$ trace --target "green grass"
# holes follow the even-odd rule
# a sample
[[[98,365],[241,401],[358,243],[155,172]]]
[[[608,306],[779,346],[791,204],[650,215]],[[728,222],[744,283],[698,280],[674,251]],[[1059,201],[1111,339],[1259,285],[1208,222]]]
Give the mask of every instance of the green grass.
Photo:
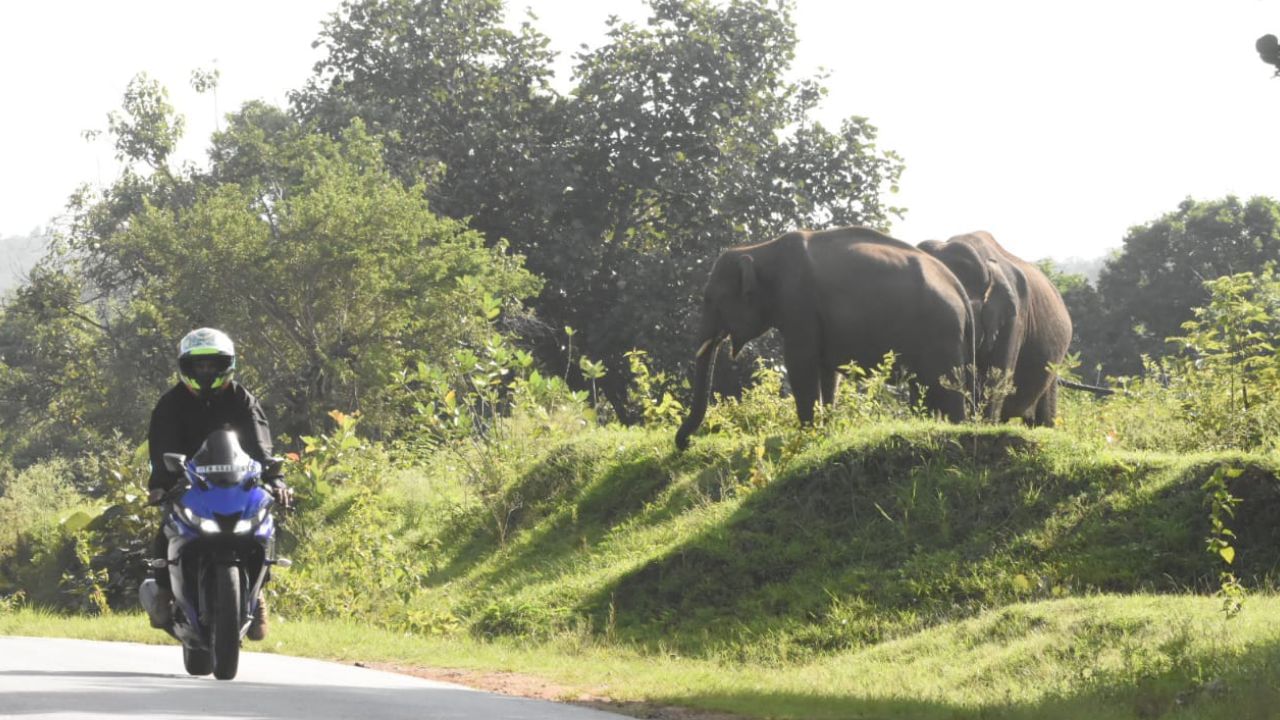
[[[608,644],[584,634],[563,634],[538,642],[510,640],[487,642],[464,638],[422,638],[336,621],[276,622],[269,641],[249,649],[327,659],[519,672],[541,676],[569,689],[566,696],[605,695],[618,701],[672,704],[763,718],[910,718],[959,720],[969,718],[1174,718],[1189,720],[1271,718],[1280,693],[1280,598],[1253,596],[1240,616],[1225,620],[1215,599],[1189,596],[1095,596],[1009,605],[868,647],[832,653],[806,663],[771,667],[693,658]],[[135,613],[92,619],[22,610],[0,614],[0,634],[42,635],[157,643],[167,641]]]
[[[409,605],[447,610],[480,636],[542,637],[578,628],[653,651],[772,665],[806,662],[834,651],[861,648],[1013,603],[1090,594],[1213,591],[1222,563],[1204,550],[1209,525],[1201,484],[1220,462],[1249,468],[1232,489],[1245,500],[1232,523],[1238,554],[1234,570],[1255,588],[1268,588],[1279,557],[1280,536],[1270,520],[1280,509],[1273,459],[1223,454],[1187,456],[1101,451],[1058,433],[1009,427],[960,427],[906,421],[817,437],[703,437],[688,454],[672,454],[667,434],[633,430],[596,431],[552,448],[512,491],[523,498],[509,541],[501,546],[477,524],[455,532],[415,590]]]
[[[728,711],[751,717],[822,718],[1268,718],[1278,696],[1275,576],[1280,560],[1280,459],[1273,454],[1165,453],[1109,441],[1103,433],[899,420],[863,423],[834,421],[817,429],[775,424],[699,435],[686,453],[675,453],[670,430],[598,428],[556,433],[480,460],[501,465],[514,481],[488,496],[458,478],[472,458],[442,454],[418,465],[393,467],[375,454],[361,454],[325,498],[311,498],[288,523],[282,544],[296,564],[272,583],[277,615],[294,621],[277,622],[267,650],[330,658],[525,672],[543,676],[578,693]],[[86,621],[23,612],[0,616],[0,631],[160,640],[137,616]],[[1242,501],[1229,521],[1236,557],[1231,567],[1205,549],[1210,526],[1203,482],[1223,465],[1244,469],[1228,486]],[[1252,591],[1242,615],[1227,621],[1213,592],[1228,568]],[[34,570],[61,556],[34,545],[31,570],[9,563],[15,578],[59,577]]]

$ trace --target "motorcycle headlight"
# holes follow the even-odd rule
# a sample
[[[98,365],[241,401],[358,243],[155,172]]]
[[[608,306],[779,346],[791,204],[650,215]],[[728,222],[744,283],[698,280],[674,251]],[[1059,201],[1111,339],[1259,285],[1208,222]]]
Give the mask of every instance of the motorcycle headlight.
[[[218,534],[221,530],[217,523],[213,520],[208,518],[203,518],[198,515],[190,508],[185,506],[181,506],[180,511],[181,516],[186,523],[192,527],[198,528],[201,533],[208,534]]]
[[[265,518],[268,512],[268,508],[265,504],[256,514],[254,518],[243,518],[238,521],[234,527],[233,532],[238,535],[247,534],[259,525]]]

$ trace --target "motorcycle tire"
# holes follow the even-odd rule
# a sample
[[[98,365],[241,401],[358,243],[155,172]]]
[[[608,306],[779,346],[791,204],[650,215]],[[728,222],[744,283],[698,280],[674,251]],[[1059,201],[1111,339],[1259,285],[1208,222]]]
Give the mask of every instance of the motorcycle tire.
[[[196,676],[206,676],[213,672],[213,657],[209,651],[190,649],[183,645],[183,660],[186,671],[190,674]]]
[[[240,624],[241,593],[239,568],[233,565],[220,565],[214,570],[215,596],[213,619],[211,630],[211,641],[213,660],[213,675],[220,680],[232,680],[237,673],[240,647]]]

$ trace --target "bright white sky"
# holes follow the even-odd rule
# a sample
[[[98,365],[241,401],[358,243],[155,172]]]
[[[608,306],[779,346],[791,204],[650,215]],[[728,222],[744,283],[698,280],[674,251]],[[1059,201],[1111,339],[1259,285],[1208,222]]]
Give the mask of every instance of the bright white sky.
[[[1280,32],[1280,4],[1261,0],[1058,0],[798,0],[798,74],[826,67],[830,92],[819,117],[832,128],[846,115],[866,115],[880,130],[880,146],[903,155],[907,168],[893,203],[910,211],[892,232],[910,243],[987,228],[1011,250],[1027,257],[1095,257],[1120,244],[1127,229],[1173,210],[1181,199],[1280,194],[1280,85],[1252,48],[1259,34]],[[200,163],[216,118],[252,98],[285,105],[287,91],[302,86],[319,54],[309,46],[339,0],[222,0],[216,3],[163,0],[43,0],[0,5],[0,237],[25,234],[58,216],[76,185],[109,183],[116,171],[109,140],[84,141],[82,130],[103,129],[131,77],[142,70],[164,83],[188,125],[180,156]],[[582,44],[599,45],[608,13],[639,21],[648,16],[643,0],[507,0],[513,22],[530,6],[561,56],[562,86],[567,86],[570,55]],[[191,70],[214,67],[222,72],[217,103],[189,88]]]

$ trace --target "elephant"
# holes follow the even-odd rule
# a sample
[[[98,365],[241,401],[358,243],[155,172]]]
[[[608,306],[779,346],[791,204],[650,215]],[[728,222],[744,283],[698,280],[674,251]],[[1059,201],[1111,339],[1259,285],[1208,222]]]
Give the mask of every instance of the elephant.
[[[944,387],[942,381],[951,370],[971,365],[975,323],[963,286],[941,262],[911,245],[866,227],[850,226],[817,231],[794,231],[757,244],[728,248],[715,261],[704,289],[690,412],[677,432],[676,445],[682,451],[704,418],[709,394],[709,380],[717,350],[726,338],[730,340],[730,358],[735,359],[746,344],[772,328],[781,333],[785,366],[801,424],[811,424],[817,401],[829,406],[834,401],[839,369],[851,362],[868,369],[878,364],[889,350],[897,353],[902,366],[913,372],[925,391],[925,406],[957,423],[966,417],[965,393]]]
[[[1063,362],[1072,336],[1072,322],[1065,304],[1056,287],[1040,269],[1007,251],[988,232],[978,231],[953,237],[945,242],[931,240],[920,243],[918,248],[944,263],[962,283],[971,300],[977,328],[976,368],[981,377],[996,368],[1012,377],[1013,390],[998,407],[987,408],[991,418],[1003,421],[1019,417],[1032,426],[1052,426],[1055,420],[1057,401],[1057,381],[1050,364]]]

